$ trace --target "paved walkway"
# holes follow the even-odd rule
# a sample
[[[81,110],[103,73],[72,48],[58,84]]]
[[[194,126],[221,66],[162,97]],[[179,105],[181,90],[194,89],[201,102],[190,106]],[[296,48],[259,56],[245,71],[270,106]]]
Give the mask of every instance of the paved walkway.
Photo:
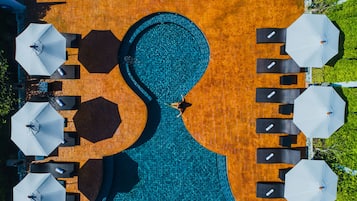
[[[118,1],[108,0],[95,1],[91,0],[66,0],[64,4],[43,5],[37,9],[41,20],[52,24],[62,32],[79,33],[85,36],[91,29],[104,30],[110,30],[121,40],[129,27],[143,17],[155,12],[162,11],[177,12],[191,19],[204,33],[209,43],[211,52],[209,65],[203,77],[199,82],[187,95],[187,100],[193,104],[185,113],[182,118],[190,134],[203,146],[217,153],[227,155],[228,176],[233,194],[237,200],[262,200],[255,197],[255,186],[257,181],[278,181],[278,169],[292,166],[282,164],[268,165],[262,165],[256,164],[256,148],[261,147],[278,147],[278,135],[259,135],[255,133],[255,119],[259,117],[272,117],[283,118],[287,116],[278,114],[278,104],[255,104],[255,87],[279,87],[279,75],[256,74],[255,69],[256,58],[288,58],[279,54],[280,44],[259,45],[255,44],[255,29],[259,27],[286,27],[304,12],[304,2],[300,0],[259,0],[255,1],[247,0],[194,1],[180,0],[122,0]],[[62,161],[79,161],[82,165],[90,158],[100,158],[120,152],[128,147],[138,139],[146,124],[147,109],[143,101],[129,88],[116,68],[108,74],[91,74],[81,65],[81,80],[63,80],[63,95],[80,95],[83,101],[102,96],[118,104],[122,122],[113,138],[96,143],[92,143],[81,138],[81,146],[71,148],[60,148],[59,156],[51,159]],[[78,50],[70,49],[68,64],[79,64],[76,55]],[[77,187],[76,178],[67,181],[67,191],[78,191]],[[298,74],[298,85],[288,87],[305,87],[305,74]],[[302,146],[306,143],[304,135],[299,135],[297,146]],[[76,111],[61,113],[70,120]],[[71,122],[67,130],[76,130]],[[84,201],[87,199],[82,195],[80,200]],[[284,199],[274,199],[278,201]]]

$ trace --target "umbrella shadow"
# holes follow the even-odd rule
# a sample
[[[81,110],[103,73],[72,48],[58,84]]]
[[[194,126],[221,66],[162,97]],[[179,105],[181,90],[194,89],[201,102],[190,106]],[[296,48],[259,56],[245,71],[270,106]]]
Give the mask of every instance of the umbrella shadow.
[[[102,182],[103,174],[103,163],[102,159],[89,159],[80,169],[78,175],[78,187],[81,192],[90,200],[95,200],[99,192],[99,189]]]
[[[113,155],[114,159],[114,165],[113,163],[114,168],[112,184],[107,200],[113,200],[113,199],[118,192],[126,193],[130,192],[139,181],[140,181],[138,173],[138,163],[132,159],[129,155],[123,152]]]
[[[331,22],[337,27],[337,28],[340,32],[339,37],[339,44],[338,51],[337,55],[336,55],[326,63],[326,65],[333,66],[337,63],[338,60],[342,59],[342,58],[344,54],[344,49],[345,35],[344,33],[338,24],[334,21]]]
[[[74,123],[76,128],[79,135],[80,136],[94,143],[111,137],[113,136],[121,122],[119,111],[117,104],[110,101],[102,97],[99,97],[82,103],[81,104],[79,109],[76,113],[73,118]]]
[[[121,43],[116,37],[110,30],[93,30],[80,41],[78,59],[90,73],[109,73],[118,63],[118,56],[117,58],[119,48]]]
[[[50,11],[52,6],[63,4],[67,3],[62,1],[55,2],[37,3],[37,0],[27,0],[23,3],[26,7],[26,17],[25,22],[26,20],[27,24],[32,23],[45,23],[47,22],[40,19],[42,19],[46,16],[48,11]]]

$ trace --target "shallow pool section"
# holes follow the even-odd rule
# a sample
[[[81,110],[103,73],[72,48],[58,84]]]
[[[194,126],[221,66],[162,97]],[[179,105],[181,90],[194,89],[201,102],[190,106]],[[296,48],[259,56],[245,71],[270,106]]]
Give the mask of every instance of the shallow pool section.
[[[178,112],[165,104],[181,100],[181,94],[187,94],[202,76],[206,69],[209,61],[209,50],[207,41],[201,31],[189,20],[181,15],[170,13],[157,13],[145,18],[133,26],[123,40],[119,58],[121,71],[124,77],[132,88],[145,101],[148,108],[148,122],[141,139],[125,152],[132,159],[138,163],[139,182],[128,193],[111,191],[106,200],[129,200],[133,201],[172,200],[210,200],[214,201],[227,200],[233,200],[226,177],[225,156],[218,155],[206,149],[193,139],[189,132],[187,131],[181,118],[176,118]]]

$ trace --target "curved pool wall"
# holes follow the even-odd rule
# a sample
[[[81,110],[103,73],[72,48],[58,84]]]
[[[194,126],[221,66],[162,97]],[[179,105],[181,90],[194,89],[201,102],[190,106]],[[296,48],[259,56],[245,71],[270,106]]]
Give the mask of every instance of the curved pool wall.
[[[144,18],[131,27],[123,39],[119,53],[119,64],[122,75],[129,85],[146,103],[148,110],[148,120],[142,136],[132,147],[125,151],[131,158],[139,164],[138,171],[140,180],[129,193],[123,193],[112,191],[107,195],[106,200],[190,200],[234,200],[228,182],[225,156],[219,155],[208,150],[195,141],[185,127],[181,118],[176,118],[177,111],[164,104],[181,100],[181,94],[186,94],[199,80],[205,71],[209,61],[209,48],[206,40],[199,28],[186,18],[180,15],[172,13],[156,13]]]

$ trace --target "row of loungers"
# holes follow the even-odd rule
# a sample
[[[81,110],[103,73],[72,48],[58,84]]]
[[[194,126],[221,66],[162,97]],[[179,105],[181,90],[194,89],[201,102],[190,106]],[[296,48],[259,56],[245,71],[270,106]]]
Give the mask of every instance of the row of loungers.
[[[279,145],[285,148],[258,148],[256,152],[256,162],[259,164],[269,164],[282,163],[294,165],[298,163],[302,159],[307,159],[307,147],[291,147],[291,145],[297,143],[297,136],[300,132],[300,131],[293,122],[293,118],[256,118],[256,134],[288,134],[279,136]],[[256,71],[258,74],[265,73],[275,73],[288,74],[280,76],[280,85],[288,85],[297,84],[297,73],[306,72],[307,68],[300,68],[294,60],[290,59],[286,59],[258,58],[256,64]],[[299,88],[256,88],[256,102],[261,103],[280,103],[278,113],[285,115],[290,115],[293,113],[294,101],[305,89]],[[286,168],[284,169],[279,169],[278,177],[281,181],[268,182],[264,181],[256,183],[256,197],[263,198],[284,198],[284,188],[285,174],[292,168]],[[262,43],[285,43],[286,37],[286,28],[262,28],[256,30],[256,41],[258,44]],[[287,55],[284,44],[280,47],[280,55]]]
[[[79,164],[78,162],[57,162],[49,161],[51,162],[39,163],[31,163],[29,169],[30,173],[49,173],[57,179],[60,184],[66,187],[66,181],[58,178],[70,178],[76,176],[78,176]],[[48,102],[57,110],[77,110],[81,102],[81,96],[51,96],[35,95],[30,98],[29,102]],[[62,65],[50,76],[31,76],[30,82],[34,81],[38,83],[40,79],[80,79],[80,65]],[[80,144],[79,139],[77,132],[64,131],[64,143],[60,144],[59,147],[68,147],[78,145]],[[81,34],[77,34],[61,33],[66,39],[66,48],[78,48],[81,38]],[[80,194],[78,193],[66,192],[66,201],[80,201]],[[58,154],[58,149],[55,149],[49,156],[53,156]],[[65,124],[66,127],[66,121]]]

